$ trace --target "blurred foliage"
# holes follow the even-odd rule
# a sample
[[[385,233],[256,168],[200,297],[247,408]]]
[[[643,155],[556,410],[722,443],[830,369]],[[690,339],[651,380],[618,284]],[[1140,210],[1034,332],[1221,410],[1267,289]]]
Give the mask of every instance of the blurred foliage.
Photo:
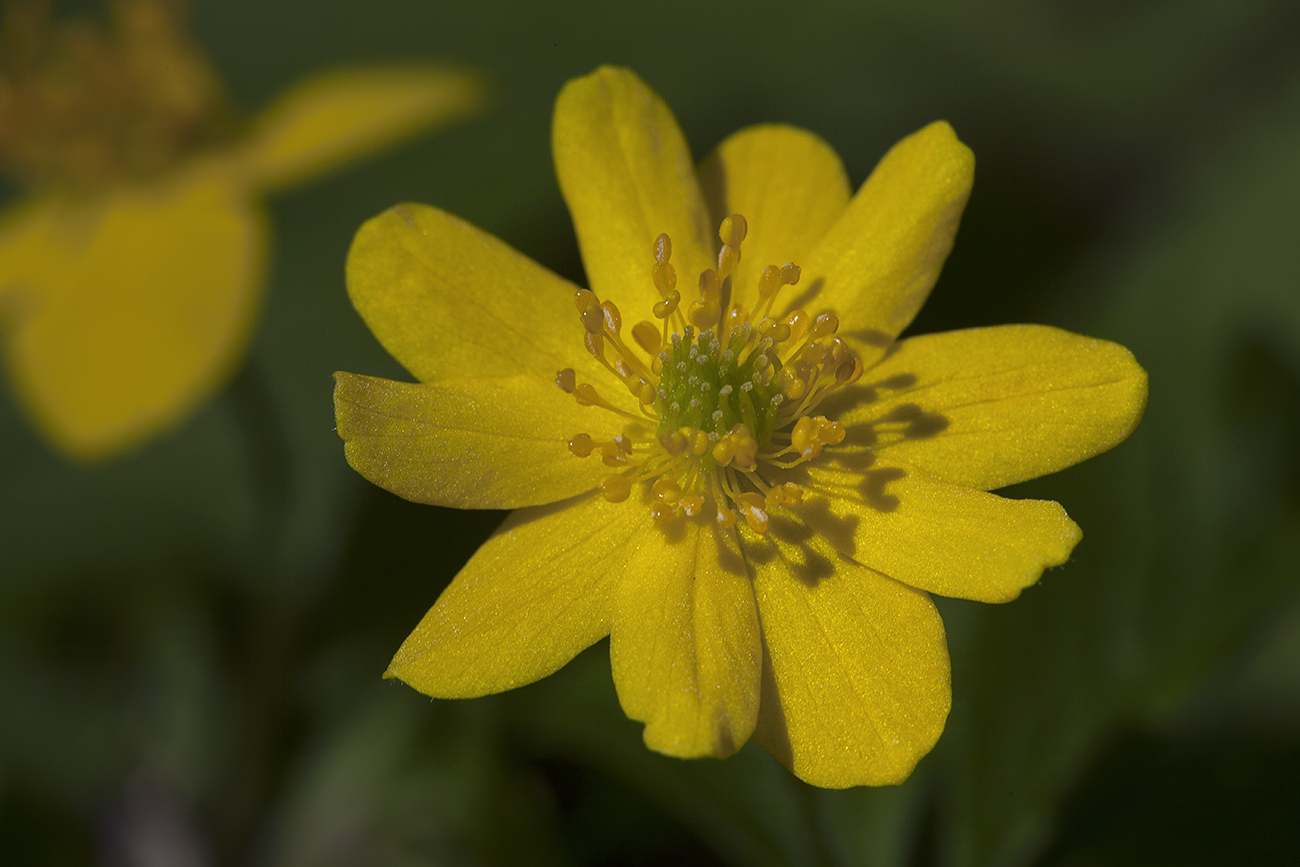
[[[98,468],[69,467],[33,437],[8,395],[0,403],[0,849],[12,863],[207,864],[1032,864],[1293,863],[1300,849],[1300,591],[1300,212],[1300,8],[1286,0],[902,4],[480,3],[194,0],[194,28],[244,112],[311,70],[345,62],[436,58],[483,69],[494,85],[495,110],[484,119],[272,200],[278,236],[267,302],[250,360],[228,389],[173,435]],[[411,505],[366,485],[344,464],[329,402],[333,369],[402,376],[347,304],[341,267],[353,230],[398,200],[435,202],[579,282],[582,268],[549,162],[549,110],[561,83],[603,61],[631,65],[672,105],[699,156],[737,127],[775,119],[817,130],[840,152],[855,183],[893,141],[934,118],[948,118],[977,155],[976,187],[953,256],[913,332],[1017,321],[1045,322],[1129,345],[1152,377],[1148,415],[1131,440],[1107,455],[1010,492],[1060,500],[1086,531],[1072,561],[1006,607],[941,600],[954,663],[954,708],[940,746],[904,787],[836,792],[808,789],[752,744],[730,761],[683,763],[647,752],[616,704],[603,643],[550,679],[513,693],[470,702],[433,702],[378,677],[393,650],[501,516]]]

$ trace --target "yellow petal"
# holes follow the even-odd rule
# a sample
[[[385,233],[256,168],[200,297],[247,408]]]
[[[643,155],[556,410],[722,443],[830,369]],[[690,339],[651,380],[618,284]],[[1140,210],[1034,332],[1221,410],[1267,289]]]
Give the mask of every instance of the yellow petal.
[[[1036,583],[1044,569],[1064,563],[1082,533],[1055,501],[1014,500],[940,481],[914,468],[872,459],[870,455],[846,455],[838,460],[822,460],[807,466],[806,477],[800,482],[805,492],[804,503],[791,508],[812,530],[848,557],[905,584],[934,593],[985,602],[1005,602],[1015,598],[1023,588]]]
[[[484,101],[483,86],[477,75],[462,71],[413,66],[342,69],[317,75],[295,85],[257,118],[250,139],[241,151],[240,160],[252,183],[265,188],[289,186],[442,123],[449,122],[479,108]]]
[[[454,508],[510,509],[554,502],[594,489],[599,476],[609,472],[598,457],[576,458],[566,445],[574,434],[582,431],[603,442],[622,433],[618,415],[596,407],[582,407],[553,383],[525,376],[508,379],[452,380],[429,384],[414,384],[336,372],[335,407],[339,436],[344,440],[347,462],[370,481],[409,500]]]
[[[36,255],[20,263],[20,289],[12,293],[6,352],[16,390],[50,440],[77,458],[94,459],[127,447],[184,417],[225,379],[243,353],[263,280],[267,237],[265,221],[226,166],[199,165],[156,185],[121,188],[92,202],[51,202],[40,210],[39,242],[29,234],[27,251]]]
[[[935,122],[899,142],[887,153],[852,200],[844,214],[826,236],[802,274],[810,290],[820,285],[820,295],[806,303],[812,310],[831,309],[839,316],[841,332],[853,334],[876,346],[893,338],[910,322],[928,295],[952,246],[958,223],[971,189],[974,161],[971,151],[957,139],[947,122]]]
[[[732,535],[701,520],[685,519],[662,527],[650,525],[630,559],[617,594],[610,649],[613,674],[622,706],[629,717],[646,723],[643,740],[652,749],[677,757],[728,756],[740,748],[751,735],[758,711],[761,661],[757,613],[748,571]]]
[[[417,378],[423,381],[462,377],[505,378],[522,374],[553,379],[557,370],[573,366],[582,381],[609,382],[609,373],[583,349],[584,330],[573,302],[574,286],[486,233],[445,212],[425,205],[405,204],[394,207],[361,225],[349,252],[346,271],[349,294],[356,309],[385,348]],[[622,398],[611,390],[606,399]]]
[[[716,224],[729,215],[737,212],[746,218],[749,232],[741,246],[741,260],[732,279],[732,300],[752,310],[757,300],[758,277],[765,266],[808,263],[812,249],[843,214],[849,200],[848,180],[837,154],[820,138],[803,130],[775,124],[752,127],[728,136],[700,167],[700,178]],[[808,284],[802,282],[794,288],[786,287],[778,298],[778,310],[791,298],[798,297]]]
[[[829,788],[901,783],[942,733],[950,703],[949,663],[942,621],[927,595],[838,556],[825,542],[815,537],[803,541],[794,527],[776,517],[766,538],[755,542],[746,537],[744,547],[756,571],[755,588],[763,631],[765,658],[762,701],[754,739],[808,784]]]
[[[469,698],[498,692],[529,684],[550,674],[609,633],[613,590],[636,537],[646,529],[645,514],[594,496],[579,500],[519,510],[478,550],[399,649],[384,676],[398,678],[423,693],[439,698]]]
[[[1109,449],[1126,438],[1141,418],[1147,394],[1146,374],[1124,347],[1045,326],[1026,325],[976,329],[921,336],[904,341],[863,377],[861,385],[830,409],[849,429],[846,443],[872,446],[880,457],[916,466],[945,481],[980,489],[992,489],[1054,472]],[[855,397],[859,404],[845,411],[841,408]]]
[[[559,184],[572,215],[591,289],[602,299],[615,301],[627,322],[649,317],[648,306],[659,299],[653,285],[654,240],[662,232],[672,240],[672,258],[684,306],[696,297],[699,275],[704,269],[717,266],[713,256],[717,227],[710,227],[688,147],[668,106],[633,73],[625,69],[604,66],[587,76],[569,81],[558,96],[553,123],[553,150]]]

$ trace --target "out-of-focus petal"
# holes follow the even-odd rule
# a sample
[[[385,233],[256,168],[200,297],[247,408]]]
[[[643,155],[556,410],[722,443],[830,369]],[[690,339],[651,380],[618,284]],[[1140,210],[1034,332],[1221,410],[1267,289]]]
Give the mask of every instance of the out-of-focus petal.
[[[91,460],[129,446],[179,420],[221,383],[242,355],[258,301],[266,254],[266,220],[226,165],[202,164],[156,185],[122,188],[89,202],[52,204],[45,214],[40,242],[29,240],[45,261],[25,261],[11,296],[6,355],[16,390],[49,437],[71,455]]]
[[[927,297],[950,250],[973,180],[974,157],[946,122],[935,122],[897,143],[880,162],[806,264],[799,287],[805,292],[791,295],[791,303],[803,303],[813,312],[829,308],[839,316],[841,332],[856,336],[870,344],[884,346],[910,322]]]
[[[555,502],[593,489],[600,475],[610,472],[597,457],[577,458],[568,449],[568,440],[580,430],[605,443],[621,433],[620,417],[599,407],[582,407],[552,383],[525,376],[504,379],[453,380],[416,384],[336,372],[335,407],[338,430],[349,464],[370,481],[411,501],[456,508],[510,509]]]
[[[716,227],[710,227],[688,146],[668,106],[630,70],[606,66],[567,83],[557,99],[553,123],[553,151],[558,179],[573,220],[591,288],[603,300],[613,300],[630,323],[649,316],[648,307],[659,298],[653,284],[654,242],[659,233],[668,233],[672,242],[672,259],[684,305],[694,299],[700,272],[716,265],[713,255]]]
[[[613,674],[621,703],[628,716],[646,723],[644,738],[648,747],[675,757],[728,756],[741,747],[752,733],[758,712],[761,663],[758,619],[748,570],[731,534],[696,518],[648,528],[631,557],[617,593],[610,649]],[[648,516],[639,508],[633,510],[648,521]]]
[[[466,71],[415,66],[337,69],[310,77],[289,89],[256,119],[249,141],[239,150],[239,160],[250,182],[264,189],[290,186],[415,134],[456,119],[479,108],[484,101],[484,86],[477,76]]]
[[[1044,326],[1022,325],[975,329],[914,337],[900,343],[842,399],[836,398],[830,409],[848,429],[846,444],[871,447],[880,457],[913,465],[947,482],[988,490],[1058,471],[1113,447],[1127,437],[1141,418],[1147,395],[1147,376],[1125,347]]]
[[[517,510],[474,555],[399,649],[384,676],[397,678],[429,696],[445,698],[476,697],[525,685],[551,674],[610,631],[615,586],[637,536],[646,530],[644,515],[591,495],[583,500]]]
[[[758,301],[758,278],[764,267],[789,263],[804,265],[813,249],[845,211],[850,193],[847,177],[838,156],[822,139],[804,130],[782,125],[771,124],[746,128],[726,138],[701,166],[699,173],[715,224],[734,212],[746,217],[749,232],[741,246],[742,258],[732,278],[732,300],[752,310]],[[796,297],[804,285],[782,289],[783,296]],[[783,309],[786,298],[777,297],[778,309]]]
[[[943,730],[950,704],[949,662],[942,622],[928,595],[839,556],[824,540],[808,536],[798,523],[775,517],[766,537],[743,545],[753,567],[765,650],[762,699],[755,739],[806,783],[829,788],[900,783],[909,776],[918,760],[931,749]]]

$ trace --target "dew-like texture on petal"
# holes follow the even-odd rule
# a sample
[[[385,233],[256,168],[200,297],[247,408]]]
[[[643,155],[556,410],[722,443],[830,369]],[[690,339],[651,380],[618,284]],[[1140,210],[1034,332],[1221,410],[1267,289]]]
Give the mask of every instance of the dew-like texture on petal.
[[[808,294],[791,298],[817,310],[831,309],[839,316],[840,330],[876,346],[887,343],[911,321],[931,290],[952,245],[973,181],[974,157],[945,121],[933,123],[899,142],[885,155],[806,264],[800,286]]]
[[[858,461],[848,455],[844,462],[824,459],[808,466],[801,484],[806,492],[803,503],[792,508],[813,531],[848,557],[910,586],[938,594],[986,602],[1007,602],[1038,580],[1043,569],[1064,563],[1082,534],[1058,503],[1038,500],[1015,500],[941,481],[915,468],[883,461]]]
[[[752,310],[758,301],[758,276],[767,265],[805,264],[814,248],[845,211],[850,195],[848,180],[837,154],[819,137],[806,131],[783,125],[770,124],[748,128],[727,137],[700,167],[699,174],[714,226],[729,214],[738,213],[746,218],[749,231],[741,246],[741,260],[732,278],[732,300]],[[784,309],[786,299],[800,295],[805,283],[781,289],[777,310]]]
[[[525,376],[503,379],[462,379],[425,383],[409,383],[336,372],[335,409],[339,436],[344,440],[347,462],[368,480],[409,500],[454,508],[510,509],[555,502],[593,489],[600,475],[609,471],[597,457],[577,458],[566,447],[571,436],[580,429],[598,441],[608,441],[621,432],[615,414],[593,407],[582,407],[552,383]]]
[[[891,354],[864,375],[861,382],[843,401],[858,400],[857,405],[837,416],[848,428],[846,443],[872,445],[881,458],[910,464],[951,483],[988,490],[1055,472],[1104,451],[1124,440],[1140,420],[1147,395],[1147,376],[1125,347],[1046,326],[1019,325],[965,330],[916,337],[900,342]]]
[[[499,692],[532,683],[552,673],[609,632],[614,591],[635,537],[645,530],[644,514],[612,505],[597,495],[580,500],[517,510],[477,552],[446,589],[398,651],[386,673],[433,697],[468,698]]]
[[[421,131],[462,116],[478,108],[485,98],[481,81],[468,72],[415,66],[341,69],[310,77],[284,93],[256,119],[250,138],[239,154],[250,182],[262,188],[276,188],[295,184]]]
[[[631,557],[617,592],[610,648],[612,669],[621,704],[629,717],[646,723],[644,738],[648,747],[675,757],[728,756],[740,748],[751,735],[758,711],[761,658],[758,619],[749,573],[732,534],[712,526],[712,520],[688,519],[661,526],[649,524]],[[645,520],[649,521],[641,509],[635,510]]]
[[[648,306],[659,299],[653,284],[654,240],[662,232],[672,239],[672,259],[684,303],[694,299],[700,272],[717,264],[713,257],[717,226],[710,228],[689,148],[668,106],[633,73],[617,67],[602,67],[590,75],[568,82],[558,97],[553,120],[553,152],[558,179],[574,223],[591,289],[603,300],[614,300],[629,323],[649,316]]]
[[[574,286],[492,236],[447,213],[425,205],[403,203],[366,222],[356,234],[347,259],[347,286],[354,306],[383,346],[414,376],[423,381],[462,377],[506,378],[522,374],[553,379],[558,369],[573,367],[584,381],[606,382],[610,374],[582,348],[584,331],[573,301]],[[609,388],[606,399],[623,399]]]
[[[257,304],[267,250],[265,216],[247,197],[227,165],[202,164],[156,185],[122,188],[86,203],[51,202],[26,213],[40,226],[11,227],[23,252],[2,268],[4,281],[15,284],[7,291],[5,352],[15,389],[50,439],[72,456],[91,460],[130,446],[179,420],[213,391],[242,355]],[[8,231],[0,247],[9,256]]]
[[[768,536],[759,541],[747,536],[743,544],[756,573],[755,583],[765,648],[761,707],[754,739],[808,784],[829,788],[901,783],[942,733],[950,705],[949,661],[942,622],[928,595],[838,556],[824,540],[804,536],[796,522],[774,518]]]

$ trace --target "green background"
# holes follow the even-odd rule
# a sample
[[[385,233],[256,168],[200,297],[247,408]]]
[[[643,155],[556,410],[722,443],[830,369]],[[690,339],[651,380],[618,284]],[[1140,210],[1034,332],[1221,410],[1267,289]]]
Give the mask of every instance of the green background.
[[[34,436],[9,394],[0,395],[0,857],[10,864],[462,864],[1293,864],[1300,853],[1300,120],[1300,7],[1288,0],[882,3],[450,3],[407,0],[194,1],[192,24],[242,110],[252,113],[301,75],[343,63],[431,58],[480,69],[493,90],[487,114],[272,200],[275,258],[250,358],[230,385],[183,426],[133,453],[89,469],[66,464]],[[549,160],[550,108],[562,82],[607,61],[632,67],[672,105],[698,157],[743,125],[778,120],[815,130],[839,151],[856,185],[891,143],[937,117],[949,120],[978,157],[974,191],[949,264],[911,333],[1008,322],[1042,322],[1127,344],[1151,375],[1148,415],[1130,440],[1106,455],[1009,493],[1060,500],[1086,533],[1072,560],[1007,607],[941,600],[953,661],[954,705],[943,740],[903,787],[829,792],[806,788],[752,743],[729,761],[680,762],[648,752],[616,704],[604,642],[546,681],[499,697],[439,702],[378,678],[397,645],[501,516],[412,505],[366,484],[346,466],[332,422],[333,370],[403,377],[348,304],[342,270],[351,235],[362,221],[400,200],[430,202],[469,220],[579,283],[582,266]]]

